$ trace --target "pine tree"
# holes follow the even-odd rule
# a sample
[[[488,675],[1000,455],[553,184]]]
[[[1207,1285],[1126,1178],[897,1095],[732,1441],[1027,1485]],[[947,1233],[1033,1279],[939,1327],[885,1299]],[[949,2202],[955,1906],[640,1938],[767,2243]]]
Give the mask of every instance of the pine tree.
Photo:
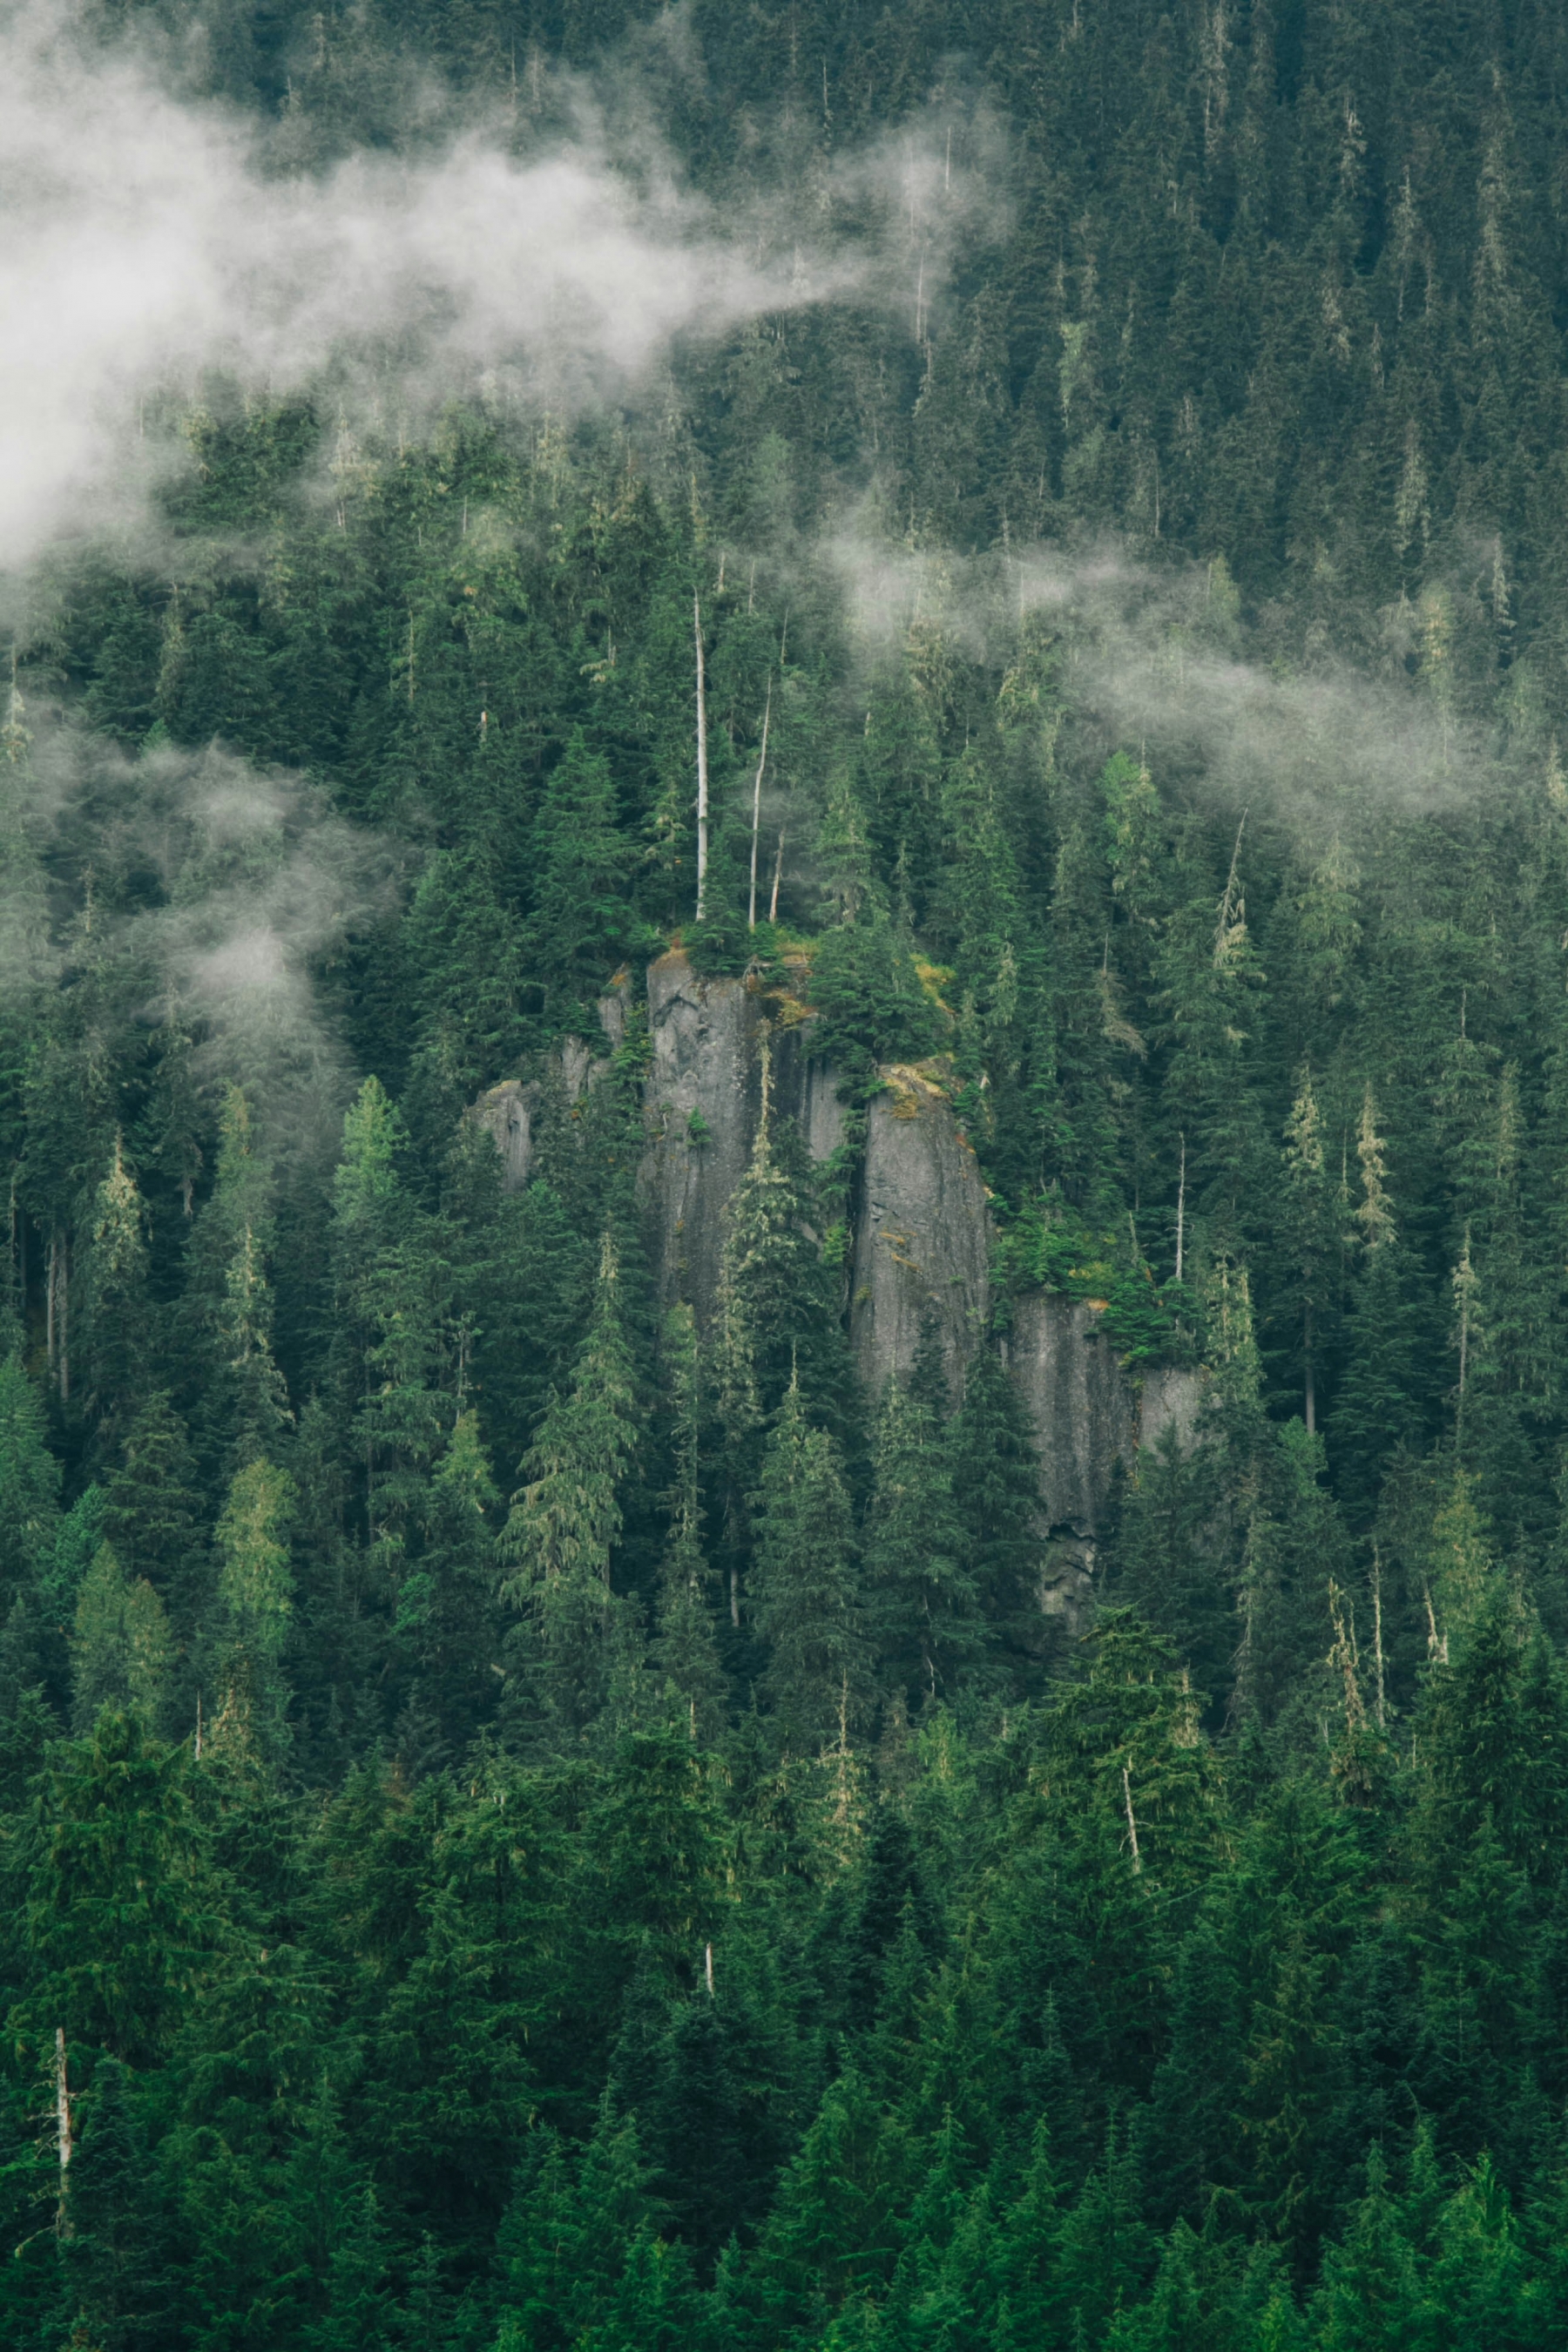
[[[999,1662],[1016,1691],[1033,1683],[1041,1643],[1039,1579],[1044,1556],[1040,1528],[1038,1465],[1023,1406],[994,1346],[982,1346],[969,1368],[964,1402],[948,1432],[952,1501],[963,1538],[962,1561]]]
[[[761,1684],[786,1742],[813,1750],[825,1746],[861,1714],[866,1682],[867,1638],[855,1575],[855,1544],[851,1508],[833,1440],[808,1423],[798,1382],[793,1379],[775,1416],[764,1453],[759,1489],[753,1499],[757,1530],[750,1596],[756,1624],[769,1645],[770,1660]]]
[[[202,1371],[196,1403],[204,1433],[218,1461],[238,1465],[277,1447],[289,1420],[285,1385],[272,1352],[274,1309],[269,1266],[275,1242],[271,1171],[257,1145],[249,1101],[240,1087],[227,1088],[219,1122],[219,1148],[213,1195],[196,1221],[184,1307],[194,1350]]]
[[[608,1232],[602,1243],[593,1311],[567,1396],[553,1395],[523,1465],[524,1485],[514,1496],[498,1549],[509,1572],[501,1596],[531,1619],[551,1700],[569,1721],[582,1721],[595,1710],[615,1608],[611,1566],[623,1523],[622,1495],[640,1439],[640,1419],[632,1361],[624,1329],[618,1256]]]
[[[552,1012],[562,1020],[580,1019],[583,998],[596,993],[614,968],[637,944],[642,933],[627,893],[638,856],[635,841],[617,824],[615,788],[607,762],[576,729],[546,784],[533,832],[534,905],[524,931],[528,968],[542,975]]]
[[[100,1423],[118,1428],[132,1409],[151,1341],[146,1212],[117,1133],[110,1167],[95,1195],[89,1225],[83,1288],[87,1341],[79,1351],[82,1366],[81,1398],[87,1411]]]
[[[68,2196],[68,2231],[62,2236],[63,2302],[78,2337],[110,2352],[138,2352],[163,2340],[178,2323],[179,2293],[172,2222],[139,2106],[135,2078],[120,2061],[108,2057],[96,2065],[83,2107],[79,2147],[72,2158]]]
[[[1351,1524],[1369,1524],[1381,1468],[1401,1448],[1420,1450],[1436,1386],[1432,1371],[1438,1360],[1429,1314],[1418,1292],[1416,1269],[1396,1227],[1387,1184],[1384,1140],[1378,1134],[1374,1100],[1367,1087],[1357,1137],[1363,1196],[1352,1213],[1361,1247],[1347,1321],[1344,1371],[1330,1423],[1331,1452]]]
[[[164,1391],[155,1391],[146,1399],[125,1433],[121,1462],[107,1478],[101,1497],[102,1529],[128,1570],[148,1579],[165,1599],[170,1609],[187,1628],[203,1598],[203,1517],[197,1469],[184,1426]]]
[[[1309,1433],[1316,1430],[1319,1368],[1333,1337],[1342,1237],[1337,1228],[1332,1181],[1327,1165],[1321,1113],[1310,1064],[1302,1067],[1285,1134],[1282,1194],[1276,1225],[1277,1242],[1288,1269],[1282,1304],[1298,1328],[1304,1421]]]
[[[279,1669],[292,1612],[293,1587],[286,1537],[295,1496],[289,1477],[264,1457],[257,1457],[234,1475],[215,1533],[220,1562],[216,1590],[220,1625],[222,1711],[218,1722],[227,1721],[241,1741],[253,1730],[264,1739],[275,1735],[284,1701]]]
[[[83,1581],[77,1601],[70,1644],[73,1690],[73,1721],[78,1731],[89,1731],[103,1709],[131,1709],[153,1730],[157,1730],[168,1699],[174,1649],[165,1611],[155,1591],[144,1578],[132,1583],[108,1544],[100,1548]]]
[[[59,1513],[60,1466],[47,1449],[44,1402],[26,1372],[19,1350],[0,1359],[0,1594],[9,1598],[33,1591],[53,1549]]]
[[[964,1563],[964,1531],[952,1501],[952,1482],[934,1401],[915,1382],[902,1385],[894,1375],[886,1391],[872,1447],[873,1486],[862,1538],[868,1600],[884,1672],[918,1704],[952,1694],[976,1643],[975,1589]]]
[[[51,1754],[26,1861],[26,1921],[33,1964],[26,2009],[17,2022],[49,2040],[62,2023],[68,2044],[87,2043],[140,2069],[157,2063],[195,1999],[198,1972],[211,1966],[228,1932],[213,1877],[207,1831],[192,1802],[190,1747],[159,1744],[137,1716],[106,1708],[87,1738],[59,1744]]]
[[[1187,896],[1168,919],[1156,965],[1170,1047],[1163,1086],[1166,1128],[1181,1137],[1205,1174],[1194,1205],[1212,1226],[1215,1245],[1237,1248],[1250,1228],[1264,1145],[1258,1127],[1257,1095],[1248,1081],[1249,1052],[1262,1004],[1263,975],[1247,924],[1240,866],[1244,834],[1239,826],[1217,908],[1190,843],[1179,874]]]
[[[667,1321],[665,1352],[670,1391],[674,1481],[664,1499],[670,1525],[662,1563],[653,1660],[688,1708],[692,1734],[711,1736],[721,1721],[728,1689],[714,1635],[710,1571],[704,1553],[700,1440],[703,1404],[694,1317],[689,1307],[674,1308]]]

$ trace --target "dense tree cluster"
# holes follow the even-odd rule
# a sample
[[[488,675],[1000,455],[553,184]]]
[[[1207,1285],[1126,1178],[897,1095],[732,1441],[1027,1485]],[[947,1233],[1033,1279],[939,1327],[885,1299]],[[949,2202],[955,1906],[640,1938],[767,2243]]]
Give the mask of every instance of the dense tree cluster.
[[[399,421],[395,379],[276,400],[216,378],[149,405],[147,434],[174,449],[149,540],[57,549],[21,600],[0,740],[0,1159],[10,1210],[0,1328],[0,2333],[16,2347],[203,2352],[847,2352],[1552,2347],[1568,2334],[1568,852],[1563,102],[1568,18],[1552,7],[994,0],[961,9],[444,5],[152,11],[196,87],[272,116],[289,165],[402,138],[430,71],[521,143],[565,119],[561,65],[632,78],[718,212],[756,186],[820,186],[826,236],[890,235],[852,154],[946,141],[931,189],[990,181],[993,208],[909,226],[910,303],[847,295],[681,349],[643,407],[548,416],[491,386]],[[770,1101],[724,1218],[711,1318],[661,1309],[637,1179],[646,1143],[640,966],[673,944],[789,1024],[809,1007],[844,1100],[845,1144],[822,1166]],[[966,1126],[991,1195],[994,1310],[954,1391],[937,1331],[879,1395],[854,1373],[847,1268],[868,1110],[888,1067],[921,1063]],[[1005,1349],[1021,1297],[1092,1297],[1130,1379],[1202,1367],[1198,1426],[1125,1463],[1081,1625],[1044,1613],[1038,1471]],[[512,1192],[474,1099],[508,1076],[532,1088],[531,1181]],[[694,666],[700,642],[710,812],[698,920]]]

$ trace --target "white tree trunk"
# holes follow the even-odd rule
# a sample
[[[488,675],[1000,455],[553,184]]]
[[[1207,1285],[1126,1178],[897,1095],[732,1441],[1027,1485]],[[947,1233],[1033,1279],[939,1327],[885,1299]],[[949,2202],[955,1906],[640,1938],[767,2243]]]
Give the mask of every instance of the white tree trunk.
[[[766,759],[771,712],[771,675],[768,683],[759,760],[754,781],[750,872],[749,928],[754,930],[756,919],[758,856],[761,797]]]
[[[697,763],[698,785],[697,808],[697,885],[696,919],[703,920],[706,875],[708,862],[709,794],[703,641],[699,597],[693,594],[696,665]]]
[[[56,2114],[58,2167],[58,2191],[57,2213],[57,2231],[61,2237],[69,2233],[67,2195],[72,2150],[70,2106],[64,2029],[57,2026],[55,2040]]]

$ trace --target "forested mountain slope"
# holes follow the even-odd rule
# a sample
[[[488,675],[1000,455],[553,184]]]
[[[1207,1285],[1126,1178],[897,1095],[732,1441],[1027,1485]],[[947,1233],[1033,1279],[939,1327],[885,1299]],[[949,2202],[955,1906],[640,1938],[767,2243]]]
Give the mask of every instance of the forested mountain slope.
[[[181,6],[4,23],[16,358],[2,363],[0,1154],[11,1209],[0,1331],[0,2071],[5,2342],[95,2352],[682,2352],[1557,2346],[1568,2329],[1568,785],[1567,17],[1553,6],[1063,0],[948,7]]]

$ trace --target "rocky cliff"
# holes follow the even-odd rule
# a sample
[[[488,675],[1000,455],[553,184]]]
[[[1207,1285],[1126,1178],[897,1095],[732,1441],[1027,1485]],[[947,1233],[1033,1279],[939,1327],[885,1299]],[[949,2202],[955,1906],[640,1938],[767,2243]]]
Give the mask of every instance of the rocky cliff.
[[[761,1115],[763,1042],[768,1043],[773,1112],[795,1119],[816,1162],[825,1161],[843,1139],[844,1115],[831,1070],[811,1055],[811,1022],[779,1026],[764,994],[735,978],[710,979],[695,974],[684,954],[673,950],[648,968],[647,1002],[651,1066],[644,1092],[648,1140],[639,1180],[651,1262],[658,1271],[663,1306],[682,1298],[692,1306],[700,1328],[710,1320],[717,1293],[727,1202],[750,1160]]]
[[[963,1369],[987,1321],[990,1227],[984,1189],[973,1149],[954,1119],[936,1073],[929,1066],[891,1066],[884,1072],[887,1089],[870,1104],[853,1250],[850,1329],[859,1370],[873,1394],[879,1394],[890,1373],[906,1370],[912,1362],[927,1319],[935,1317],[955,1403],[961,1396]]]
[[[764,1043],[774,1116],[793,1118],[818,1165],[843,1142],[847,1122],[832,1068],[812,1051],[815,1024],[804,1010],[737,978],[703,978],[677,950],[650,965],[646,978],[650,1062],[644,1092],[647,1142],[638,1179],[649,1254],[665,1307],[685,1298],[706,1326],[716,1299],[727,1205],[753,1150],[761,1112]],[[929,1319],[935,1318],[956,1404],[965,1364],[988,1326],[992,1227],[978,1161],[948,1101],[941,1063],[889,1066],[867,1117],[864,1158],[853,1195],[849,1331],[859,1371],[872,1395],[911,1363]],[[1150,1367],[1137,1384],[1126,1373],[1092,1304],[1042,1291],[1015,1300],[1004,1358],[1028,1415],[1039,1457],[1042,1530],[1049,1535],[1042,1603],[1047,1612],[1076,1618],[1117,1475],[1169,1428],[1184,1446],[1194,1443],[1202,1401],[1202,1375],[1172,1366]],[[574,1101],[604,1065],[583,1042],[568,1039],[543,1079],[503,1081],[475,1106],[503,1157],[509,1188],[526,1183],[544,1087],[558,1084]],[[600,1004],[601,1026],[611,1047],[626,1034],[626,989]]]

